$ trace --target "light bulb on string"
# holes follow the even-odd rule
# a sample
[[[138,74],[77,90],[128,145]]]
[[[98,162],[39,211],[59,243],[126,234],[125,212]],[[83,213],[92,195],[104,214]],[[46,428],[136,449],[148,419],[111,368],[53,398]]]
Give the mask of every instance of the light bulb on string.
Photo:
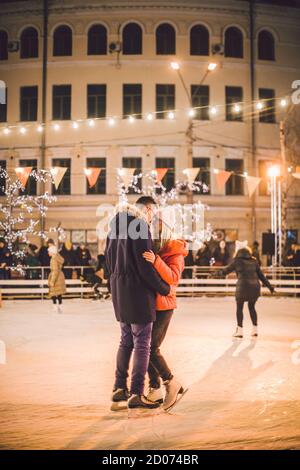
[[[194,117],[196,113],[196,112],[192,107],[188,112],[188,116],[190,117]]]
[[[152,113],[148,113],[146,117],[146,118],[148,121],[152,121],[153,119],[153,114]]]
[[[108,125],[111,126],[111,127],[115,125],[115,119],[112,117],[108,119]]]
[[[282,100],[281,98],[280,105],[282,107],[286,107],[287,105],[287,101],[284,97]]]
[[[41,133],[43,130],[43,126],[42,125],[38,125],[37,130],[37,131]]]
[[[134,123],[135,121],[135,117],[133,116],[129,116],[128,120],[130,123]]]
[[[210,114],[215,115],[217,114],[217,110],[216,106],[212,106],[210,109]]]
[[[167,113],[169,114],[167,115],[169,120],[174,120],[175,116],[174,112],[170,111],[172,112]]]
[[[23,125],[20,129],[20,133],[23,134],[25,134],[27,131],[25,127]]]
[[[79,125],[78,122],[74,121],[72,124],[73,129],[78,129]]]
[[[57,131],[60,129],[60,125],[57,123],[56,122],[53,126],[53,128],[56,132]]]
[[[260,110],[263,108],[263,103],[262,102],[258,102],[256,105],[256,107],[259,111]]]
[[[236,103],[233,107],[233,111],[236,113],[238,113],[242,110],[241,109],[240,105]]]
[[[95,122],[94,119],[89,119],[88,124],[90,127],[94,127],[95,126]]]
[[[4,134],[7,135],[12,131],[7,127],[5,127],[3,131]]]

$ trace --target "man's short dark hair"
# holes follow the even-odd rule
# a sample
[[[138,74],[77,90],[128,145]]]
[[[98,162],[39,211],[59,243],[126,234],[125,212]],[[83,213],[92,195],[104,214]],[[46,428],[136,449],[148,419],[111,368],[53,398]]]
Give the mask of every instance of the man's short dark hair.
[[[136,202],[137,205],[142,205],[146,206],[151,205],[156,205],[156,203],[154,199],[150,196],[141,196]]]

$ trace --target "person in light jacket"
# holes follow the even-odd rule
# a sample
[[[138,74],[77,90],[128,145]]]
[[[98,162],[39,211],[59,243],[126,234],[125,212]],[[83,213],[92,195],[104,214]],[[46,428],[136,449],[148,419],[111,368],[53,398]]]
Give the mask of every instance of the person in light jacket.
[[[50,273],[48,278],[49,294],[52,300],[54,309],[57,313],[62,313],[62,296],[66,293],[66,289],[65,278],[62,270],[64,261],[63,257],[59,254],[57,249],[55,245],[51,245],[48,250],[50,258]]]

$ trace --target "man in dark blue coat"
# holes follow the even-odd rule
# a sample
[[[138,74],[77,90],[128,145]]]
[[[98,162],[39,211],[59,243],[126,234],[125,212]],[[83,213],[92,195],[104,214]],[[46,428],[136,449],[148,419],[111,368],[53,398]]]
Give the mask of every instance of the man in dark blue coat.
[[[147,262],[142,256],[143,252],[153,250],[152,240],[149,225],[153,218],[155,207],[155,201],[149,196],[140,197],[135,205],[125,204],[119,206],[119,210],[112,221],[107,239],[105,254],[109,277],[112,297],[116,318],[121,327],[121,339],[117,357],[116,378],[112,398],[112,410],[116,411],[125,407],[132,408],[154,408],[160,405],[149,401],[143,394],[145,377],[149,361],[152,326],[156,318],[155,300],[157,291],[162,295],[168,295],[170,288],[160,277],[151,263]],[[131,381],[130,396],[127,387],[127,379],[130,359],[134,349],[133,367]]]

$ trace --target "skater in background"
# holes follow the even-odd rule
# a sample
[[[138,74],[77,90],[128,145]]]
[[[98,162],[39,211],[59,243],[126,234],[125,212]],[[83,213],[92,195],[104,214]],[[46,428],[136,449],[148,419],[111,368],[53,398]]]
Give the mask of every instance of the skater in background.
[[[170,206],[160,212],[158,221],[159,227],[159,241],[157,255],[152,251],[147,251],[142,254],[145,259],[152,264],[162,279],[171,286],[171,290],[168,296],[163,296],[158,293],[156,297],[156,319],[153,325],[152,331],[150,360],[148,369],[149,381],[149,391],[147,398],[154,402],[163,403],[163,408],[167,411],[172,407],[184,392],[184,389],[178,380],[173,375],[166,361],[160,351],[160,347],[166,335],[171,320],[176,306],[176,289],[182,274],[184,267],[184,259],[188,254],[188,250],[187,243],[183,240],[175,238],[173,230],[175,220],[174,211]],[[165,388],[165,396],[163,399],[163,393],[161,387],[161,379]]]
[[[236,296],[236,307],[237,327],[233,337],[239,338],[243,338],[243,307],[245,302],[248,302],[248,308],[253,326],[252,331],[252,337],[258,337],[257,322],[257,313],[255,307],[255,305],[260,295],[260,280],[269,290],[273,295],[274,288],[263,274],[257,261],[251,254],[251,248],[247,247],[238,250],[232,263],[224,269],[218,271],[217,275],[226,275],[234,271],[236,273],[238,280],[237,279],[235,298]]]
[[[65,278],[62,269],[64,260],[58,251],[55,245],[51,245],[48,250],[50,258],[50,272],[48,280],[49,291],[49,295],[52,299],[53,305],[54,310],[58,313],[62,313],[62,297],[66,292]]]
[[[80,274],[80,270],[78,273],[77,270],[72,267],[77,266],[78,266],[79,261],[78,260],[77,254],[71,241],[67,240],[63,245],[63,246],[60,251],[60,255],[64,258],[63,271],[66,279],[73,279],[73,278],[77,279]]]
[[[221,240],[217,246],[215,250],[213,255],[215,260],[214,266],[225,266],[228,264],[229,258],[229,254],[226,243],[224,240]]]
[[[106,262],[109,273],[112,298],[117,321],[120,322],[121,338],[117,356],[117,363],[111,410],[116,411],[125,407],[147,410],[157,408],[160,404],[149,401],[144,395],[144,384],[149,362],[152,326],[156,318],[155,304],[157,291],[162,295],[168,295],[170,291],[170,286],[162,280],[152,265],[145,260],[142,255],[146,251],[153,251],[153,245],[149,225],[152,220],[155,209],[155,201],[149,196],[140,197],[135,205],[127,204],[121,204],[116,215],[110,225],[110,232],[107,238],[105,253]],[[130,395],[127,385],[128,372],[131,357],[133,352],[133,365],[131,378]]]

